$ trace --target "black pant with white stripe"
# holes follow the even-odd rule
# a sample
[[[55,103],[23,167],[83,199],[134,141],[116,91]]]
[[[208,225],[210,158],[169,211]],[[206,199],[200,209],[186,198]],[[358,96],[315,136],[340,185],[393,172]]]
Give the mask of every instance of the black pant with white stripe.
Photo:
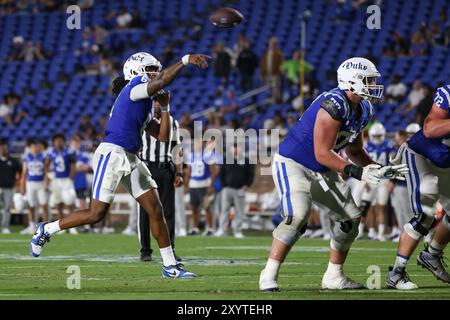
[[[161,163],[161,164],[149,162],[145,162],[150,170],[152,177],[158,185],[158,192],[164,210],[164,214],[168,228],[172,247],[174,247],[175,233],[175,190],[174,186],[175,174],[175,169],[173,163]],[[152,250],[150,244],[150,221],[147,213],[141,205],[139,208],[139,214],[138,229],[141,248],[141,252],[146,252],[151,254]]]

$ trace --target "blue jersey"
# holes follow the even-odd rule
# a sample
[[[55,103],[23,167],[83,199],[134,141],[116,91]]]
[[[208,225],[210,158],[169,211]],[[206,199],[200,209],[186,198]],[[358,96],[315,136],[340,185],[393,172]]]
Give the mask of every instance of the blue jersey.
[[[211,177],[211,173],[209,167],[210,164],[214,163],[214,159],[207,153],[195,152],[197,153],[192,153],[188,160],[187,164],[188,164],[192,167],[191,172],[191,179],[196,180],[206,180]]]
[[[370,141],[367,143],[365,148],[372,160],[384,166],[389,165],[389,159],[390,157],[395,155],[395,148],[392,142],[386,140],[380,144],[376,144]]]
[[[450,168],[450,135],[439,138],[426,138],[422,130],[420,130],[409,139],[407,143],[411,149],[427,158],[437,166],[443,168]],[[450,85],[438,88],[434,98],[434,103],[438,107],[446,111],[450,117]]]
[[[111,111],[110,118],[106,127],[104,142],[111,143],[120,146],[129,152],[134,154],[138,152],[142,145],[142,134],[152,117],[152,98],[141,99],[136,101],[131,100],[130,95],[131,89],[137,85],[150,82],[149,78],[145,75],[141,75],[135,77],[124,87],[115,101]]]
[[[324,108],[333,118],[342,122],[335,145],[333,149],[337,152],[343,149],[348,145],[354,142],[363,129],[371,119],[373,115],[373,108],[370,102],[366,100],[362,100],[360,104],[362,113],[359,119],[344,91],[338,88],[336,88],[328,92],[324,92],[316,98],[289,132],[285,140],[280,144],[278,153],[283,156],[291,159],[316,172],[324,172],[330,169],[320,164],[315,157],[314,150],[314,128],[317,115],[320,108]]]
[[[85,172],[77,172],[74,177],[74,186],[76,190],[81,190],[86,189],[88,188],[87,179],[87,173]],[[90,163],[90,159],[87,153],[83,152],[79,151],[81,152],[75,152],[77,166],[79,164],[88,165],[88,167]]]
[[[40,153],[35,156],[31,153],[28,153],[24,154],[23,159],[24,163],[26,163],[27,167],[27,173],[26,177],[27,181],[39,181],[39,182],[44,180],[45,170],[44,171],[45,165],[45,158],[44,154]]]
[[[51,148],[47,154],[47,157],[51,160],[52,169],[54,172],[56,178],[66,178],[70,177],[71,164],[75,163],[75,155],[72,149],[65,148],[61,151],[56,150],[55,148]]]

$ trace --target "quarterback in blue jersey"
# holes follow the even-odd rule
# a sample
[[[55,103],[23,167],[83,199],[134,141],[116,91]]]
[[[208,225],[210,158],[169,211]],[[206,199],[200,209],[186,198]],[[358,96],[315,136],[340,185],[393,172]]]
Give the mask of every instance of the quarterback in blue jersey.
[[[21,231],[21,234],[33,234],[35,228],[34,223],[36,219],[35,216],[35,209],[40,206],[43,219],[45,222],[48,218],[47,196],[48,180],[45,165],[45,155],[40,150],[36,140],[30,140],[29,147],[29,152],[25,153],[23,157],[21,188],[22,195],[25,195],[28,202],[28,220],[29,224],[27,228]]]
[[[408,260],[420,241],[436,224],[436,204],[439,200],[445,213],[431,241],[425,250],[421,252],[417,258],[417,264],[431,271],[436,278],[450,284],[450,275],[445,269],[443,263],[443,251],[450,240],[450,84],[437,89],[432,108],[424,122],[424,127],[411,137],[399,150],[396,157],[393,161],[407,164],[410,170],[406,181],[412,209],[414,216],[405,226],[401,235],[397,254],[394,266],[389,271],[387,282],[387,287],[404,290],[416,289],[417,285],[411,281],[406,271]]]
[[[104,218],[107,213],[120,182],[150,216],[151,226],[151,231],[158,243],[163,261],[163,277],[178,277],[189,278],[197,276],[185,270],[176,262],[171,245],[161,203],[158,196],[157,187],[147,167],[136,155],[141,147],[141,137],[144,130],[148,130],[151,135],[162,141],[168,141],[170,129],[169,103],[170,99],[169,93],[162,90],[174,80],[186,65],[191,64],[198,66],[203,69],[207,67],[206,55],[198,54],[186,55],[178,62],[163,70],[159,61],[150,54],[143,52],[139,52],[129,57],[123,67],[123,75],[113,80],[113,93],[117,96],[111,111],[105,134],[105,138],[96,150],[93,159],[94,179],[92,189],[92,200],[88,209],[77,211],[64,218],[54,222],[39,225],[30,244],[30,251],[33,256],[39,256],[44,245],[52,235],[61,230],[88,224],[95,224]],[[152,118],[152,110],[153,98],[160,104],[162,113],[160,122]]]
[[[330,217],[333,221],[330,258],[328,268],[322,279],[322,289],[358,289],[364,287],[343,274],[343,266],[352,243],[357,235],[360,218],[360,210],[355,204],[349,188],[339,174],[345,174],[360,180],[375,184],[379,183],[381,179],[393,177],[403,177],[405,165],[393,167],[376,164],[363,149],[361,132],[373,116],[373,109],[370,100],[382,98],[383,86],[376,84],[376,80],[380,75],[374,64],[365,58],[354,57],[344,61],[337,70],[338,88],[323,93],[316,98],[290,131],[286,139],[280,144],[278,152],[273,156],[272,173],[275,185],[280,197],[284,219],[273,232],[272,247],[267,264],[260,274],[259,288],[265,291],[279,291],[277,280],[279,270],[290,249],[304,232],[310,214],[311,202],[314,201],[330,209]],[[345,148],[348,157],[354,164],[338,155],[338,152]]]

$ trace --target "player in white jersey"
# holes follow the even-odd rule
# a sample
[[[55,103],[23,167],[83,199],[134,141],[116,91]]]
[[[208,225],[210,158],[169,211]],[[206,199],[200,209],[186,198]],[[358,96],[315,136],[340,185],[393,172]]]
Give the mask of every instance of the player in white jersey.
[[[374,237],[374,233],[375,221],[378,226],[378,234],[375,239],[382,241],[386,241],[385,232],[385,223],[387,212],[387,204],[389,199],[388,180],[384,180],[375,186],[366,185],[362,197],[362,201],[363,211],[370,206],[372,207],[372,213],[374,216],[367,218],[374,218],[369,225],[369,238]],[[389,165],[389,158],[394,155],[394,147],[392,143],[386,139],[386,131],[383,125],[377,122],[372,125],[369,130],[369,140],[365,148],[373,161],[382,165]]]
[[[28,204],[28,227],[20,232],[23,234],[34,234],[35,224],[37,218],[35,215],[35,209],[40,207],[43,219],[45,222],[48,218],[47,195],[48,183],[47,173],[45,169],[45,155],[40,150],[36,140],[30,140],[29,146],[23,157],[21,188],[21,194],[24,195]]]
[[[430,112],[424,122],[424,128],[412,136],[399,150],[396,157],[392,162],[408,164],[410,171],[406,180],[412,209],[414,216],[405,226],[401,236],[394,266],[389,269],[388,278],[386,283],[389,288],[405,290],[416,289],[417,285],[411,281],[406,271],[408,260],[422,238],[428,235],[429,231],[436,225],[436,205],[439,200],[445,213],[437,229],[433,238],[425,250],[420,253],[417,259],[417,263],[432,272],[435,277],[450,284],[450,275],[445,269],[443,261],[443,252],[450,239],[450,85],[439,87],[434,98],[434,103]]]

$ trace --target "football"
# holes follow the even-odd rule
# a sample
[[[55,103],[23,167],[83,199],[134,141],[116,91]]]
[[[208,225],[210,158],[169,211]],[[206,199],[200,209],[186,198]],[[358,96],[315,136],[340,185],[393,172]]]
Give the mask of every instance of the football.
[[[213,25],[219,28],[231,28],[237,25],[243,21],[244,17],[240,12],[235,9],[231,8],[220,8],[213,12],[210,17],[210,20]]]

